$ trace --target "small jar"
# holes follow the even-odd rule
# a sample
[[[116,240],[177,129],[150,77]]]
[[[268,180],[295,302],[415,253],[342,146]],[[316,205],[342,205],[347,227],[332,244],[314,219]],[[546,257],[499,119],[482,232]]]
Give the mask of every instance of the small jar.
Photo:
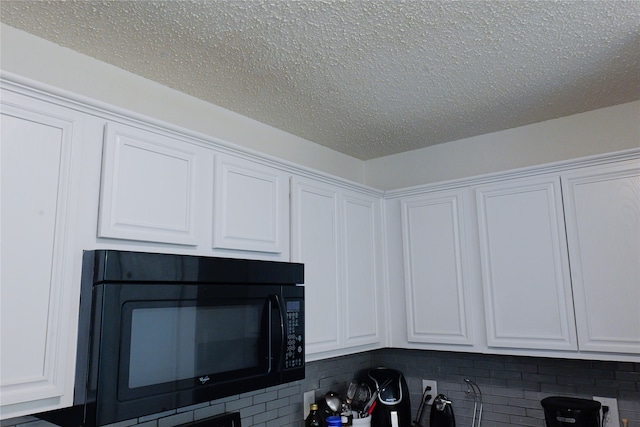
[[[341,427],[342,425],[341,417],[339,416],[330,416],[326,418],[326,426],[329,427]]]

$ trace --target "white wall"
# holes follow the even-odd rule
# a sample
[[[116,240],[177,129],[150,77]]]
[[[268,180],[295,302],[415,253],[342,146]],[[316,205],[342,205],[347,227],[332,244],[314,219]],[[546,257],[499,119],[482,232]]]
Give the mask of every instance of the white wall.
[[[364,181],[364,162],[235,113],[215,105],[202,101],[126,71],[60,46],[4,24],[0,24],[0,68],[4,71],[41,83],[156,119],[301,165],[360,183]]]
[[[366,184],[384,190],[396,189],[496,172],[640,147],[640,101],[628,103],[502,131],[446,143],[368,161],[365,166]]]

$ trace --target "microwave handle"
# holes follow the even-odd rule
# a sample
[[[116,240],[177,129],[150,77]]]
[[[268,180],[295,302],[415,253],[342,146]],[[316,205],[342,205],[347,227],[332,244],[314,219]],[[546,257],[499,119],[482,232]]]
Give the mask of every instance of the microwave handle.
[[[285,352],[281,349],[285,342],[286,337],[285,326],[284,311],[282,302],[280,296],[276,294],[272,294],[270,297],[270,303],[275,306],[278,313],[279,318],[280,340],[278,355],[279,355],[276,367],[277,366],[280,366]],[[274,341],[270,340],[270,357],[273,361],[273,349],[272,346]],[[273,310],[270,312],[273,313]],[[270,332],[273,333],[273,331]]]

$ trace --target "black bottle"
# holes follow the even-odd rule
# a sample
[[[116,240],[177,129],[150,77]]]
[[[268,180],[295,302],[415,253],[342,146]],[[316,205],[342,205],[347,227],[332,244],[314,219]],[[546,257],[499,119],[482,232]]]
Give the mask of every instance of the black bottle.
[[[314,403],[310,405],[310,412],[308,416],[305,421],[305,427],[324,427],[325,425],[324,421],[321,416],[318,412],[318,404]]]

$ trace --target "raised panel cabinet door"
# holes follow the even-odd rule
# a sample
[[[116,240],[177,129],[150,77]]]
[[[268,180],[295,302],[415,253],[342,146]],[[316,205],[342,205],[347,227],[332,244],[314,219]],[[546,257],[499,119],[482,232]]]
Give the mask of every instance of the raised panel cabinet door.
[[[2,102],[0,156],[0,295],[0,414],[2,419],[71,405],[73,395],[73,377],[72,364],[75,359],[75,331],[78,299],[72,295],[74,277],[72,208],[77,197],[74,184],[78,166],[72,160],[79,154],[77,145],[82,126],[77,113],[12,94],[2,92]]]
[[[473,341],[470,300],[468,286],[467,248],[463,204],[464,190],[450,190],[437,192],[405,198],[401,200],[406,302],[407,312],[408,341],[420,343],[472,345]]]
[[[559,176],[517,179],[481,186],[476,189],[480,251],[488,345],[492,347],[502,347],[559,350],[576,350],[577,346],[568,261]]]
[[[293,181],[292,206],[292,261],[305,263],[305,317],[306,351],[307,355],[341,348],[342,343],[339,331],[342,311],[343,311],[340,289],[340,273],[338,233],[339,209],[338,211],[339,193],[327,185],[300,178],[294,177]]]
[[[102,179],[99,219],[98,237],[190,245],[196,245],[195,226],[194,222],[195,210],[196,147],[192,145],[167,135],[118,123],[109,123],[105,132]]]
[[[379,343],[381,339],[381,326],[382,314],[379,308],[381,285],[380,281],[381,273],[381,202],[379,198],[353,192],[344,192],[341,199],[342,213],[342,258],[344,291],[345,335],[345,345],[350,347],[354,346]]]
[[[564,174],[562,178],[568,241],[574,294],[579,347],[581,351],[614,352],[640,354],[640,160],[636,159],[612,165],[595,166]]]
[[[215,187],[213,247],[218,248],[274,253],[288,253],[289,228],[289,175],[282,171],[248,160],[219,154],[216,158],[215,173]]]

